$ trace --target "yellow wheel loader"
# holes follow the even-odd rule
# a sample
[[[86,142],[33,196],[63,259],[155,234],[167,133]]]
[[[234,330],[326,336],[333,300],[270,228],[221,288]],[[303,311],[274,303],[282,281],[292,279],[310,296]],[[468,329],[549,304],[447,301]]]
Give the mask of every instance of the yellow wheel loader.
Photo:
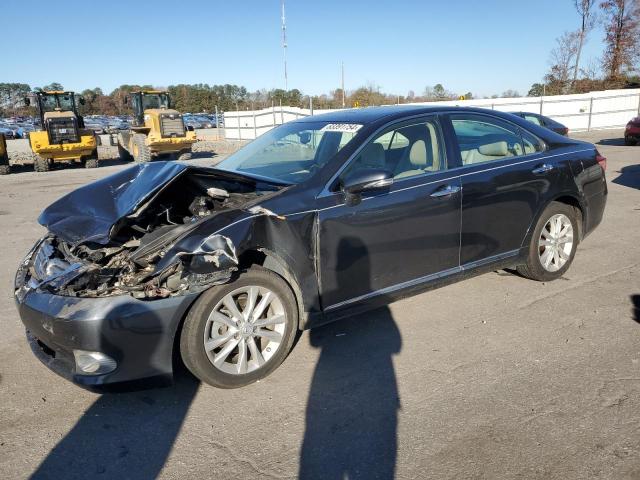
[[[5,175],[11,173],[7,149],[6,140],[3,134],[0,134],[0,175]]]
[[[146,90],[131,93],[129,99],[133,113],[133,119],[130,130],[118,133],[117,141],[118,149],[121,159],[128,161],[132,159],[137,162],[147,162],[158,156],[167,155],[181,160],[185,160],[191,157],[192,146],[196,141],[196,136],[194,130],[185,128],[182,116],[178,111],[171,109],[170,97],[167,91]]]
[[[88,168],[94,168],[98,166],[98,155],[97,148],[99,141],[94,132],[84,128],[84,119],[77,113],[76,96],[74,92],[52,91],[35,92],[36,105],[39,117],[38,129],[29,134],[29,139],[34,158],[34,169],[39,172],[48,171],[54,162],[63,162],[73,161],[82,162]],[[30,98],[25,98],[25,104],[30,105]],[[80,96],[78,100],[82,105],[84,101]]]

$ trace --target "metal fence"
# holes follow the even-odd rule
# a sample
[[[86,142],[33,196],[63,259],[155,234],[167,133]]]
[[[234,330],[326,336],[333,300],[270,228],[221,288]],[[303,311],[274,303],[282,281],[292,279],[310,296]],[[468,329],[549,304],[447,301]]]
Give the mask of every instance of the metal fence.
[[[502,111],[525,111],[539,113],[563,123],[572,131],[589,131],[595,129],[622,128],[633,116],[640,115],[640,89],[594,92],[586,94],[567,95],[548,97],[529,97],[464,100],[436,102],[440,106],[464,106],[486,108]],[[310,101],[310,109],[284,106],[273,106],[267,109],[252,111],[237,111],[225,112],[224,116],[225,138],[233,140],[251,140],[276,126],[305,116],[327,112],[332,110],[315,110]],[[412,105],[434,105],[432,103],[410,104]]]

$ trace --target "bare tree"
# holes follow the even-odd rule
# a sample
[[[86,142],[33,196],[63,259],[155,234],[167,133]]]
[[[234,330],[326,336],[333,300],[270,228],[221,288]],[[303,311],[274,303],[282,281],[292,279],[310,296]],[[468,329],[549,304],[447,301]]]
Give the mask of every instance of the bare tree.
[[[631,70],[640,50],[640,2],[636,0],[605,0],[600,5],[604,15],[605,35],[605,50],[602,62],[606,75],[609,80],[619,79],[625,69]]]
[[[573,32],[564,32],[563,35],[556,40],[557,46],[551,51],[550,58],[551,69],[545,78],[546,84],[553,84],[552,93],[557,94],[565,93],[568,87],[572,68],[574,68],[580,39],[580,34],[577,30]]]
[[[581,25],[579,31],[579,38],[576,55],[575,65],[573,74],[572,85],[575,84],[578,75],[581,53],[588,33],[593,29],[595,22],[594,4],[596,0],[574,0],[574,6],[581,18]]]

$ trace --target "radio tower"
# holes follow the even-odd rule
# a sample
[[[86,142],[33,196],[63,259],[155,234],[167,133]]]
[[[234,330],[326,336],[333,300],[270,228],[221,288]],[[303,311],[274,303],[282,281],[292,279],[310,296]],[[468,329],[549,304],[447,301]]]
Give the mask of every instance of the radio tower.
[[[286,34],[286,29],[285,6],[285,0],[281,0],[282,14],[281,20],[282,36],[283,55],[284,67],[284,75],[285,91],[288,91],[287,64],[287,60],[286,51],[287,47]]]

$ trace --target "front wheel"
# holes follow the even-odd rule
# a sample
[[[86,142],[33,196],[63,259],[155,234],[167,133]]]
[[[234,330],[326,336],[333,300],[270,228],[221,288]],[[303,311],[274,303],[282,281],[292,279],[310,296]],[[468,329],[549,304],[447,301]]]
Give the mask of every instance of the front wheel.
[[[553,201],[545,210],[539,219],[531,239],[526,265],[517,266],[517,271],[522,275],[528,278],[539,281],[551,281],[561,277],[567,271],[573,260],[577,248],[579,227],[576,218],[576,210],[571,206]]]
[[[220,388],[235,388],[247,385],[265,377],[275,370],[284,360],[292,347],[298,324],[297,304],[290,287],[279,275],[260,267],[252,267],[230,283],[213,287],[201,295],[191,309],[185,320],[180,339],[180,352],[185,365],[201,381]]]
[[[41,157],[40,155],[34,154],[34,170],[37,172],[47,172],[50,170],[51,162],[48,158]]]
[[[96,153],[96,155],[86,159],[84,162],[85,167],[88,168],[97,168],[99,165],[99,161]]]
[[[135,162],[145,163],[151,161],[152,157],[151,152],[149,147],[146,143],[146,136],[142,134],[135,134],[133,138],[133,157]]]

